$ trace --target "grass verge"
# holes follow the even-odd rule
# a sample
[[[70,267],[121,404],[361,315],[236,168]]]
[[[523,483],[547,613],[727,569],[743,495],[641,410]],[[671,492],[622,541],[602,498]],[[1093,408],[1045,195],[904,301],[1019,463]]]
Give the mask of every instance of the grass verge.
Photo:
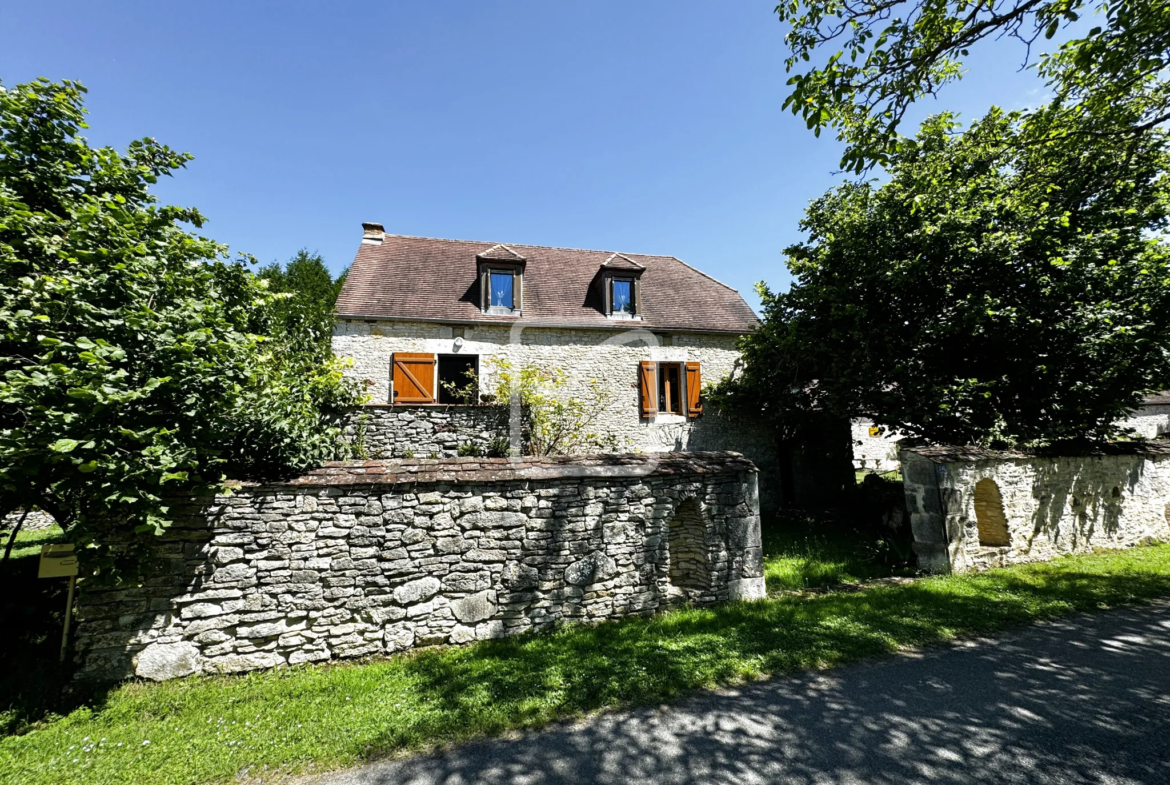
[[[207,783],[278,772],[342,766],[404,750],[537,725],[599,709],[669,700],[693,689],[840,663],[966,636],[992,633],[1037,620],[1131,603],[1170,594],[1170,544],[968,575],[924,579],[912,584],[809,596],[782,596],[764,601],[675,611],[650,619],[631,619],[364,663],[287,669],[238,677],[193,678],[159,685],[130,683],[112,689],[64,717],[39,723],[26,733],[0,739],[0,779],[15,783]]]
[[[770,523],[763,528],[763,544],[766,583],[769,593],[830,587],[837,584],[850,583],[892,576],[910,576],[915,572],[911,562],[913,556],[908,536],[881,538],[874,537],[874,529],[849,520],[827,520],[822,516],[793,515]]]

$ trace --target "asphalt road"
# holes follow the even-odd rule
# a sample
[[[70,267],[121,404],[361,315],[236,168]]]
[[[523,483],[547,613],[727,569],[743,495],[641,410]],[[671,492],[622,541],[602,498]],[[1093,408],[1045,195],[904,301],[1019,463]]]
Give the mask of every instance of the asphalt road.
[[[820,785],[955,783],[1170,784],[1170,602],[1038,626],[1002,639],[950,647],[920,656],[904,656],[695,696],[673,707],[610,714],[512,739],[466,744],[444,753],[385,762],[307,780],[318,785],[403,785],[483,783],[806,783]]]

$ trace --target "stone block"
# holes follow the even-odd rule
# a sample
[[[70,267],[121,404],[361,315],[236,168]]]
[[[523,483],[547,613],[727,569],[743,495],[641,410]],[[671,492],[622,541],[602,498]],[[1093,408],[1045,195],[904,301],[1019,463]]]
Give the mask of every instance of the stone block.
[[[505,564],[501,574],[501,585],[511,591],[522,591],[536,587],[539,581],[539,571],[534,567],[513,561]]]
[[[766,598],[767,594],[765,583],[765,579],[761,576],[728,581],[728,599],[732,601],[746,601]]]
[[[474,592],[489,588],[491,584],[491,575],[486,570],[468,573],[452,573],[443,580],[444,589],[448,591],[461,592]]]
[[[165,644],[159,643],[151,644],[133,657],[132,662],[137,676],[155,681],[163,681],[201,672],[202,668],[202,658],[199,650],[194,644],[187,642]]]
[[[408,605],[429,599],[439,592],[441,588],[441,582],[436,578],[429,576],[417,580],[411,581],[400,586],[395,589],[393,595],[395,602],[401,605]]]
[[[456,619],[466,624],[471,624],[491,618],[496,613],[496,591],[486,590],[451,602],[451,609]]]

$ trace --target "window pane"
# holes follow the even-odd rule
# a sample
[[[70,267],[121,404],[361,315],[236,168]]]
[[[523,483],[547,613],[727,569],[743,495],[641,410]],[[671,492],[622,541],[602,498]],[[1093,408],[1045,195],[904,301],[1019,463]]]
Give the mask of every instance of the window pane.
[[[513,308],[513,275],[509,273],[503,273],[491,272],[490,277],[490,305],[494,307],[500,307]]]
[[[679,414],[682,410],[681,403],[681,390],[679,366],[675,364],[659,364],[658,369],[658,412],[663,413]]]
[[[612,283],[612,296],[613,312],[618,313],[623,312],[633,314],[635,310],[635,306],[633,300],[633,281],[616,279]]]

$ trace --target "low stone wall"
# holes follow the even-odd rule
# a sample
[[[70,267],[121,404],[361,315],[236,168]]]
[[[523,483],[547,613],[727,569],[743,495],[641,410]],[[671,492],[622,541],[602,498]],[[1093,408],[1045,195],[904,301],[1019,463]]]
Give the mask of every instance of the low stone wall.
[[[26,515],[21,511],[10,513],[0,521],[0,531],[10,530],[20,523],[22,532],[27,532],[46,529],[56,525],[55,519],[47,513],[37,510],[33,510]]]
[[[1093,454],[1057,456],[948,447],[903,450],[900,454],[905,491],[920,566],[935,572],[980,570],[1012,563],[1049,560],[1061,554],[1090,552],[1099,548],[1117,549],[1170,538],[1170,441],[1113,444]]]
[[[419,646],[455,644],[546,628],[563,620],[591,621],[654,612],[679,602],[705,604],[764,596],[756,468],[734,452],[558,458],[539,462],[517,459],[403,460],[331,465],[286,483],[240,486],[233,494],[175,504],[180,519],[156,547],[152,574],[142,587],[120,590],[80,589],[77,653],[81,677],[110,679],[133,675],[159,680],[193,673],[238,672],[287,664],[392,653]]]
[[[455,458],[461,446],[469,446],[488,456],[495,440],[508,440],[510,408],[506,405],[473,406],[420,404],[406,405],[371,404],[354,410],[348,426],[351,437],[364,439],[365,454],[371,459],[420,458]],[[760,504],[765,512],[777,509],[781,504],[780,467],[774,435],[769,427],[712,409],[695,421],[678,418],[678,422],[657,422],[646,425],[639,432],[642,438],[637,450],[654,453],[678,451],[693,452],[732,451],[741,453],[755,464],[759,472]]]
[[[367,454],[373,459],[389,459],[410,456],[416,458],[456,458],[460,446],[470,446],[486,456],[495,439],[508,439],[509,410],[507,406],[392,405],[367,405],[351,414],[349,429],[355,437],[361,434]]]

